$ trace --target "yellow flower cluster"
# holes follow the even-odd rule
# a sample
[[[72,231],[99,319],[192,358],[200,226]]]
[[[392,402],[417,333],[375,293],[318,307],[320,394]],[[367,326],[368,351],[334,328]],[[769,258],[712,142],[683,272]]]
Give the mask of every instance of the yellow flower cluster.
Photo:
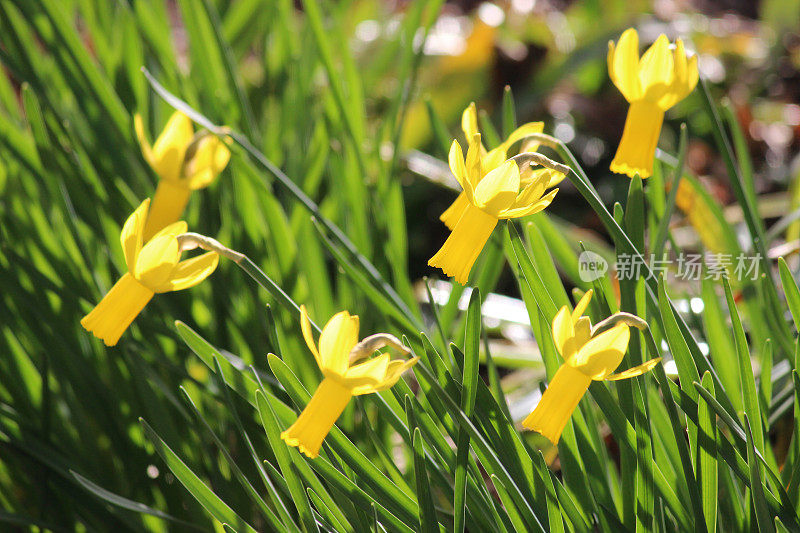
[[[179,220],[193,191],[208,186],[230,161],[229,141],[205,131],[195,133],[189,117],[176,111],[152,146],[146,138],[142,118],[136,114],[134,124],[144,158],[160,179],[153,200],[147,199],[127,218],[120,236],[127,271],[80,324],[110,346],[114,344],[155,294],[193,287],[211,274],[218,264],[218,254],[212,251],[181,262],[182,236],[188,230],[185,222]],[[452,143],[448,158],[449,167],[463,191],[439,218],[451,232],[439,251],[427,263],[466,285],[471,270],[499,220],[523,217],[542,211],[554,200],[566,167],[536,166],[544,160],[537,153],[544,123],[531,121],[512,132],[504,142],[489,150],[483,145],[474,102],[462,114],[461,126],[467,142],[466,157],[457,139]],[[392,347],[406,355],[411,352],[390,334],[376,334],[359,341],[359,318],[342,310],[326,323],[316,343],[306,308],[301,306],[301,332],[324,378],[296,421],[280,437],[312,459],[317,456],[323,441],[352,397],[389,389],[418,359],[392,359],[385,353],[372,357],[381,348]],[[672,49],[663,34],[639,59],[637,32],[632,29],[625,31],[617,44],[609,43],[608,63],[610,78],[631,104],[621,141],[610,170],[644,178],[651,174],[654,154],[665,111],[690,93],[698,81],[696,57],[687,58],[680,39]],[[636,377],[655,367],[659,358],[614,375],[626,352],[630,337],[630,320],[642,320],[627,314],[615,314],[593,327],[585,313],[593,293],[587,292],[572,312],[564,305],[552,321],[552,336],[563,361],[533,412],[522,422],[525,428],[538,431],[555,444],[591,382]],[[509,158],[509,151],[519,142],[518,154]]]

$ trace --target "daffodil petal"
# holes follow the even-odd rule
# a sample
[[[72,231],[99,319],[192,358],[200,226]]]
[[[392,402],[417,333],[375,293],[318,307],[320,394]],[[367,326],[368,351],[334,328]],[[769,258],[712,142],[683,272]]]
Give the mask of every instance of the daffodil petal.
[[[164,129],[154,144],[152,150],[153,161],[151,164],[162,179],[175,180],[180,179],[185,152],[194,135],[191,120],[183,113],[176,111],[169,119]]]
[[[631,28],[622,33],[616,47],[613,43],[609,43],[609,70],[611,79],[623,95],[629,102],[640,98],[642,94],[642,85],[639,79],[639,43],[638,34],[635,29]]]
[[[593,294],[593,289],[589,289],[583,296],[576,305],[573,311],[571,316],[573,323],[576,323],[580,317],[584,314],[592,298]]]
[[[151,167],[155,169],[156,164],[151,144],[147,138],[144,127],[142,116],[138,112],[134,116],[134,126],[136,135],[144,158]]]
[[[121,243],[126,264],[128,271],[132,271],[135,265],[136,257],[141,249],[143,244],[143,232],[148,213],[150,202],[149,198],[143,201],[140,205],[128,218],[123,226],[120,237]]]
[[[471,190],[475,190],[483,177],[482,162],[482,152],[481,135],[478,132],[469,139],[469,144],[466,156],[466,171],[467,181],[470,185]]]
[[[502,211],[509,208],[515,201],[520,186],[519,168],[514,161],[509,160],[483,177],[475,188],[475,200],[477,205],[486,212],[496,216]]]
[[[619,373],[610,375],[605,378],[604,380],[613,381],[631,378],[645,373],[649,371],[657,365],[661,361],[660,357],[649,360],[642,364]]]
[[[187,232],[188,226],[185,221],[177,221],[166,226],[156,233],[150,240],[160,237],[169,236],[176,237],[176,236]]]
[[[301,305],[300,309],[301,313],[301,328],[304,339],[308,347],[313,354],[319,367],[322,368],[322,361],[314,339],[310,320],[305,306]]]
[[[330,373],[341,377],[347,371],[349,364],[349,353],[358,341],[359,320],[357,315],[352,316],[345,310],[334,315],[323,328],[319,341],[319,350],[323,373]]]
[[[514,143],[534,134],[542,133],[544,126],[544,122],[529,122],[517,128],[509,135],[508,139],[501,144],[502,149],[506,152]]]
[[[548,207],[560,189],[554,189],[546,195],[532,204],[518,208],[507,209],[501,212],[497,217],[503,219],[517,218],[531,215],[539,212]]]
[[[673,57],[669,49],[669,39],[662,33],[643,55],[640,63],[639,78],[643,91],[643,98],[653,102],[657,101],[666,91],[670,90],[674,74]]]
[[[619,323],[610,329],[599,334],[584,344],[566,363],[595,380],[600,380],[604,379],[615,370],[620,363],[627,349],[630,337],[629,326],[623,323]]]
[[[481,172],[488,172],[498,167],[506,161],[506,150],[501,146],[490,151],[484,156],[481,162]]]
[[[474,135],[479,133],[476,106],[473,101],[462,113],[461,124],[462,130],[465,136],[469,141]]]
[[[369,359],[350,368],[344,373],[344,377],[342,381],[345,385],[352,388],[365,385],[375,386],[382,382],[385,378],[387,369],[391,358],[387,352],[376,357]]]
[[[180,251],[177,240],[173,235],[160,235],[152,239],[143,246],[137,258],[136,264],[132,273],[137,280],[152,290],[163,285],[168,280],[180,257]]]
[[[212,134],[208,134],[200,140],[194,154],[185,162],[184,169],[185,179],[190,190],[197,190],[208,186],[226,167],[230,159],[230,151],[224,141]]]
[[[367,385],[355,387],[352,391],[353,395],[360,395],[383,391],[388,389],[395,385],[405,371],[412,367],[418,360],[418,356],[406,361],[398,360],[394,360],[390,362],[386,371],[384,379],[381,382],[374,385]]]
[[[555,345],[562,357],[567,358],[567,356],[564,349],[566,344],[574,335],[574,325],[568,308],[565,304],[558,312],[554,318],[552,325],[552,332]]]
[[[472,202],[474,195],[474,189],[468,177],[467,168],[465,165],[464,155],[460,145],[455,139],[451,145],[451,146],[448,156],[448,160],[451,171],[457,179],[469,201]]]
[[[179,262],[175,267],[167,281],[155,288],[155,292],[160,293],[181,290],[193,287],[201,282],[214,272],[219,262],[219,255],[214,252],[208,252],[196,257]]]

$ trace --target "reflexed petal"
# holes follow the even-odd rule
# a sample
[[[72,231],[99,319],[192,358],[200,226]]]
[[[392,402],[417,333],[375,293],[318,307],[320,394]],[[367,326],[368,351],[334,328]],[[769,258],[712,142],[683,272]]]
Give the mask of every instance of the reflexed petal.
[[[348,369],[345,373],[342,382],[347,386],[354,389],[357,387],[366,385],[374,387],[384,380],[390,360],[389,353],[385,353],[378,356],[358,364]]]
[[[128,218],[123,226],[120,238],[126,264],[129,271],[133,270],[137,256],[143,245],[143,231],[149,208],[150,199],[145,199],[140,205]]]
[[[198,141],[196,149],[194,153],[184,166],[184,177],[187,181],[187,185],[190,189],[195,190],[207,187],[226,167],[230,158],[230,151],[224,141],[212,134],[208,134]]]
[[[159,293],[186,289],[197,285],[215,271],[219,261],[219,255],[214,252],[208,252],[196,257],[182,261],[177,264],[166,282],[155,288],[155,292]]]
[[[566,362],[593,379],[598,380],[603,379],[616,369],[620,363],[627,349],[630,336],[629,325],[620,322],[612,328],[594,337],[581,347],[575,355]]]
[[[533,134],[542,133],[544,126],[544,122],[531,122],[523,125],[514,130],[510,135],[507,140],[500,145],[504,152],[507,152],[510,147],[515,143]]]
[[[143,120],[140,114],[136,113],[134,116],[134,124],[135,132],[141,148],[143,156],[149,165],[153,168],[156,166],[152,148],[147,138],[144,128]]]
[[[501,146],[490,151],[484,156],[481,162],[481,171],[485,173],[495,169],[505,162],[507,158],[506,155],[506,150]]]
[[[554,189],[539,200],[529,206],[512,209],[506,209],[499,214],[498,218],[507,219],[528,216],[536,213],[548,207],[560,189]]]
[[[559,184],[566,176],[566,174],[559,172],[555,171],[551,171],[550,176],[550,181],[548,182],[546,187],[549,188],[553,187]]]
[[[639,77],[643,91],[643,98],[649,101],[655,102],[666,92],[670,90],[674,74],[673,57],[669,49],[669,41],[663,33],[643,55],[640,64]]]
[[[173,235],[158,235],[145,244],[138,255],[135,267],[132,273],[137,280],[152,290],[162,285],[168,280],[180,257],[180,251],[177,240]]]
[[[166,226],[156,233],[150,240],[154,239],[158,237],[169,236],[176,236],[187,232],[188,226],[185,221],[178,221],[173,223]]]
[[[475,103],[472,101],[462,114],[461,123],[462,130],[467,140],[471,139],[474,135],[479,133],[477,113]]]
[[[571,316],[573,323],[576,323],[580,317],[584,314],[592,298],[593,294],[593,289],[589,289],[583,296],[576,305],[573,312]]]
[[[565,351],[570,351],[574,352],[585,344],[591,339],[592,333],[592,326],[590,318],[587,316],[581,316],[574,324],[575,333],[572,341],[569,347],[565,348]]]
[[[611,79],[623,95],[629,102],[641,98],[643,92],[639,77],[639,43],[638,34],[635,29],[631,28],[623,32],[615,48],[613,42],[609,42],[609,71]]]
[[[324,373],[329,372],[339,376],[344,375],[349,365],[349,353],[358,341],[359,320],[357,315],[352,316],[346,311],[342,311],[333,316],[325,326],[322,331],[319,342],[320,358],[322,362],[321,367]]]
[[[353,395],[361,395],[386,390],[394,386],[404,372],[410,368],[419,360],[418,356],[406,361],[398,360],[394,360],[390,362],[386,371],[385,376],[381,383],[372,386],[368,385],[356,387],[352,390]]]
[[[458,181],[467,197],[471,202],[474,196],[474,189],[468,177],[462,150],[457,140],[454,140],[449,151],[448,160],[451,171]]]
[[[552,333],[555,344],[560,354],[564,357],[564,350],[566,343],[575,335],[574,327],[568,307],[565,305],[559,310],[554,319],[552,325]]]
[[[153,159],[153,167],[162,179],[175,180],[180,179],[185,152],[193,137],[193,127],[190,119],[183,113],[176,111],[170,118],[161,134],[156,141],[152,149]]]
[[[605,380],[613,381],[631,378],[645,373],[649,371],[657,365],[661,361],[661,357],[650,360],[642,364],[619,373],[610,375],[605,378]]]
[[[481,136],[479,133],[472,136],[469,140],[469,145],[466,157],[466,171],[467,181],[471,184],[472,190],[476,189],[478,184],[483,179],[482,158],[482,153]]]
[[[320,355],[313,337],[311,323],[306,309],[304,305],[301,305],[300,309],[301,313],[301,328],[304,339],[308,347],[315,357],[316,362],[321,369],[322,363]]]
[[[143,234],[143,241],[148,241],[161,230],[179,221],[190,198],[191,192],[181,181],[174,181],[161,179],[158,183],[155,194],[152,199]]]
[[[475,204],[488,213],[495,215],[510,207],[516,199],[520,184],[519,169],[514,161],[507,161],[506,163],[490,172],[480,180],[475,190]]]

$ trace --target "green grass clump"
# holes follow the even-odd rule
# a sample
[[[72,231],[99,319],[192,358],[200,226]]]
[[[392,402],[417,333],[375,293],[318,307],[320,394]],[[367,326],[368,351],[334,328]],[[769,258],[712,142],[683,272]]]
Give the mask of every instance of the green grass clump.
[[[233,531],[699,531],[800,530],[800,347],[800,295],[792,262],[772,257],[798,215],[794,211],[767,229],[741,127],[730,108],[720,106],[703,80],[686,103],[721,158],[744,223],[735,225],[684,163],[692,125],[682,127],[675,153],[659,152],[652,179],[616,177],[620,203],[601,195],[568,145],[552,137],[542,153],[571,168],[562,194],[597,221],[603,235],[576,239],[576,226],[548,211],[500,224],[474,267],[469,292],[457,284],[443,301],[433,280],[418,281],[417,245],[437,221],[402,183],[423,162],[435,177],[452,140],[448,125],[468,101],[489,90],[479,49],[468,48],[475,64],[443,61],[426,70],[423,43],[443,9],[443,1],[412,1],[396,16],[396,28],[361,50],[351,46],[359,21],[388,18],[388,7],[380,2],[226,0],[0,1],[0,261],[0,525],[38,530]],[[115,348],[107,348],[78,323],[126,269],[119,243],[121,225],[142,199],[152,195],[157,178],[141,156],[131,116],[141,113],[149,131],[158,131],[176,107],[203,128],[231,137],[232,161],[212,186],[193,195],[185,216],[190,228],[246,255],[237,263],[223,259],[211,279],[190,290],[154,298]],[[354,399],[326,438],[319,457],[309,460],[279,438],[312,396],[321,376],[300,332],[299,304],[320,324],[343,308],[360,315],[362,336],[383,331],[399,336],[420,360],[393,388]],[[588,312],[595,322],[621,310],[644,318],[650,327],[634,331],[622,370],[660,356],[667,363],[629,381],[593,382],[555,448],[534,432],[522,432],[518,413],[562,364],[550,332],[555,313],[591,288],[596,295]],[[616,10],[593,15],[590,4],[585,11],[609,30],[585,29],[588,45],[544,65],[541,79],[516,99],[509,89],[497,101],[498,128],[487,114],[480,117],[485,138],[494,141],[514,130],[517,114],[574,68],[583,87],[620,25]],[[689,250],[669,225],[688,195],[694,203],[690,214],[701,252],[758,255],[759,277],[705,275],[697,287],[658,275],[657,261]],[[533,337],[521,355],[495,339],[503,333],[480,310],[498,291],[521,297]],[[612,270],[593,282],[581,279],[577,259],[585,248],[613,261],[624,256],[642,261],[641,278],[617,281]]]

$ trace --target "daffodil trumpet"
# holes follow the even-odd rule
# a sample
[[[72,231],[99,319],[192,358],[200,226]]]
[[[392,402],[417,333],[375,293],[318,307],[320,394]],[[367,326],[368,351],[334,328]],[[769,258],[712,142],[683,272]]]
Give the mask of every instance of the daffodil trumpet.
[[[629,327],[646,328],[646,323],[640,317],[626,313],[617,313],[593,327],[589,316],[582,316],[593,295],[591,289],[581,299],[571,313],[567,306],[562,307],[553,320],[552,331],[556,347],[564,361],[553,377],[533,412],[523,422],[523,428],[537,431],[556,445],[564,428],[592,381],[611,381],[632,378],[651,370],[661,359],[656,358],[616,374],[612,374],[621,363],[628,346],[630,335]]]
[[[387,334],[372,335],[358,342],[359,318],[344,311],[333,316],[323,328],[317,345],[313,336],[311,323],[305,308],[301,305],[301,328],[305,341],[313,355],[324,377],[311,399],[295,422],[287,429],[281,433],[281,437],[288,445],[298,447],[300,451],[311,458],[317,457],[323,441],[353,396],[363,395],[388,389],[395,384],[403,373],[417,362],[417,357],[406,360],[391,360],[387,352],[369,359],[371,354],[384,347],[392,347],[406,355],[410,351],[396,338]],[[354,365],[363,358],[367,360]]]
[[[611,40],[607,58],[610,78],[630,104],[621,140],[610,168],[613,172],[646,178],[652,174],[653,160],[665,113],[670,108],[691,93],[698,81],[697,56],[687,58],[683,43],[679,38],[671,48],[666,36],[662,34],[639,59],[639,43],[637,31],[629,28],[622,34],[616,46]]]
[[[186,223],[181,221],[168,225],[147,241],[143,238],[150,202],[147,198],[126,221],[121,232],[121,242],[128,272],[123,275],[90,313],[81,320],[81,325],[109,346],[115,345],[125,331],[156,293],[160,293],[185,289],[198,284],[211,274],[217,266],[219,255],[213,251],[180,262],[182,250],[179,237],[187,231]]]
[[[155,143],[151,146],[145,134],[142,117],[137,114],[134,118],[135,131],[141,147],[144,158],[159,177],[159,181],[145,226],[144,237],[146,241],[163,228],[179,219],[184,212],[192,191],[207,187],[226,166],[230,158],[230,152],[223,140],[205,130],[195,133],[190,118],[177,110],[170,118]]]
[[[476,132],[470,140],[466,160],[458,141],[453,141],[449,155],[450,168],[462,187],[466,205],[458,218],[442,248],[428,261],[428,265],[440,268],[446,275],[451,276],[460,284],[466,284],[472,267],[499,220],[526,216],[539,212],[551,203],[559,189],[554,189],[545,194],[546,190],[562,180],[565,173],[549,168],[534,168],[531,164],[535,158],[521,158],[522,170],[514,159],[510,159],[490,168],[485,167],[486,158],[481,156],[481,135]]]
[[[531,122],[523,125],[513,131],[506,140],[492,150],[488,150],[481,144],[479,149],[484,173],[487,173],[502,164],[507,158],[507,153],[515,143],[526,140],[543,132],[543,122]],[[450,206],[440,215],[440,219],[451,231],[455,226],[469,205],[469,200],[463,191]],[[466,108],[462,114],[461,124],[462,130],[468,142],[474,135],[479,133],[477,111],[474,101]],[[538,141],[523,142],[525,151],[535,151],[539,145]],[[551,186],[556,186],[554,182]]]

